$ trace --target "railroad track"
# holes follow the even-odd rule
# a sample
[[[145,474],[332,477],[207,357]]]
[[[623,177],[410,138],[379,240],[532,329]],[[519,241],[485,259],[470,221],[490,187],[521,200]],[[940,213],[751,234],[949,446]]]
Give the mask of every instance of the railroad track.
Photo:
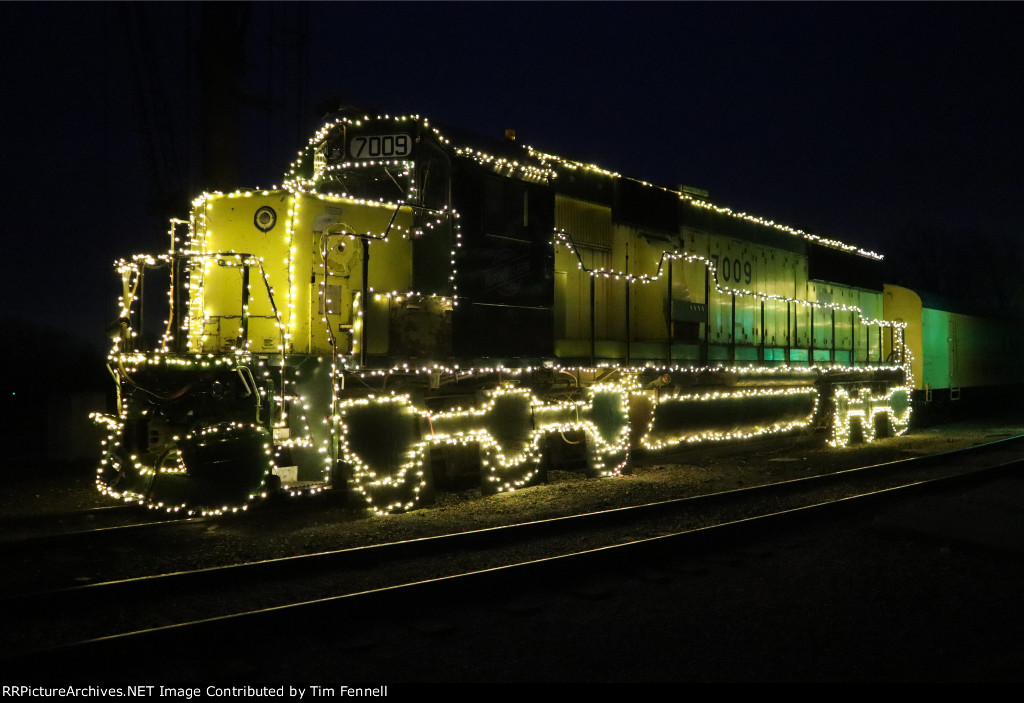
[[[335,620],[352,624],[372,620],[374,613],[417,611],[415,604],[469,602],[484,593],[509,595],[539,583],[577,583],[582,573],[612,572],[662,560],[666,553],[713,554],[754,534],[796,523],[877,506],[881,501],[902,499],[910,491],[925,491],[1013,472],[1024,458],[1024,438],[1016,437],[970,449],[709,495],[430,538],[105,583],[20,596],[5,602],[5,612],[26,615],[9,623],[9,638],[3,652],[26,664],[54,658],[80,663],[130,655],[135,651],[167,651],[193,648],[198,640],[209,643],[245,640],[305,623]],[[79,617],[87,612],[117,614],[102,621]],[[39,614],[45,611],[52,620],[48,623]],[[15,654],[36,649],[36,654]]]
[[[97,507],[59,514],[34,514],[4,518],[0,523],[0,547],[27,544],[37,545],[91,535],[110,530],[130,530],[142,527],[179,522],[188,518],[170,517],[166,514],[141,510],[138,505],[123,504]]]

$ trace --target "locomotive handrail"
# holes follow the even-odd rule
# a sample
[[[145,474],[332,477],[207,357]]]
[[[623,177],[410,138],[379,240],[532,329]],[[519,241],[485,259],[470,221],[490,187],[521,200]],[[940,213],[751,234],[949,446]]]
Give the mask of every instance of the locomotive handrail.
[[[879,336],[883,327],[890,328],[890,353],[887,361],[893,364],[895,355],[894,330],[900,323],[888,320],[868,320],[860,306],[812,301],[795,298],[790,299],[780,295],[722,286],[718,279],[718,268],[712,260],[698,254],[689,254],[664,250],[659,258],[657,268],[653,275],[638,275],[620,271],[588,268],[583,261],[572,235],[564,229],[555,228],[555,241],[562,239],[573,253],[581,270],[589,275],[592,289],[596,276],[613,277],[617,280],[625,280],[627,284],[634,282],[651,283],[661,278],[665,261],[682,259],[688,262],[700,261],[713,277],[716,291],[721,294],[745,297],[749,296],[764,301],[771,300],[802,305],[811,309],[812,317],[814,308],[822,308],[831,310],[833,315],[838,311],[850,311],[855,313],[862,324],[867,325],[873,322],[879,326]],[[880,364],[882,350],[880,341],[879,356]],[[591,334],[593,338],[593,319],[591,325]],[[813,334],[810,342],[813,349]],[[590,298],[593,300],[593,289]],[[903,357],[902,349],[899,358]]]
[[[141,385],[130,376],[124,367],[122,358],[118,357],[116,366],[119,373],[129,384],[140,391],[160,400],[173,400],[181,397],[187,393],[192,387],[194,383],[189,383],[176,391],[167,395],[162,395],[154,391],[148,389]],[[108,368],[111,366],[108,362]]]
[[[255,264],[259,268],[269,302],[274,313],[273,318],[279,323],[280,347],[283,361],[287,351],[284,338],[284,333],[279,310],[263,264],[259,258],[252,254],[241,252],[188,252],[173,255],[182,259],[206,259],[220,260],[230,258],[239,259],[239,264],[246,269]],[[245,302],[248,298],[248,286],[243,286],[243,311],[239,316],[242,320],[250,316],[245,310]],[[269,319],[270,316],[255,316]]]
[[[116,323],[112,324],[109,329],[111,335],[116,340],[121,339],[127,344],[133,340],[131,318],[135,311],[133,303],[136,299],[136,292],[139,296],[138,301],[139,329],[142,330],[144,321],[144,277],[146,269],[158,269],[170,265],[170,257],[163,255],[154,256],[146,254],[137,254],[130,263],[123,260],[117,263],[117,270],[121,273],[123,290],[121,312]],[[162,340],[165,344],[168,332],[165,330]],[[131,351],[137,351],[135,344],[131,343]]]
[[[172,256],[181,260],[196,259],[210,259],[218,261],[226,259],[235,259],[244,270],[243,279],[243,297],[242,312],[238,317],[244,321],[250,317],[247,311],[248,293],[248,271],[252,265],[258,266],[270,305],[273,311],[273,316],[263,315],[257,317],[264,319],[274,319],[278,324],[281,361],[280,369],[282,389],[285,385],[287,347],[280,313],[262,261],[255,255],[243,252],[183,252]],[[239,366],[234,369],[242,378],[242,368],[246,371],[252,384],[251,389],[243,376],[242,381],[251,395],[255,395],[257,424],[259,420],[262,404],[257,385],[251,371],[248,367]],[[248,342],[248,325],[243,323],[243,343]],[[268,416],[268,422],[273,422],[272,411]]]
[[[403,207],[409,207],[403,203],[399,203],[392,214],[387,227],[383,233],[375,235],[369,232],[359,233],[349,231],[333,232],[329,231],[333,226],[348,227],[344,222],[334,222],[327,226],[321,234],[321,253],[324,276],[323,289],[321,293],[321,300],[324,310],[325,320],[329,314],[326,303],[326,284],[328,273],[328,248],[327,243],[332,236],[345,236],[357,238],[364,242],[362,250],[360,307],[360,318],[359,363],[362,367],[365,362],[365,340],[366,320],[364,310],[367,304],[368,297],[369,245],[371,241],[383,241],[387,239],[398,215]],[[338,355],[336,338],[329,320],[327,326],[334,355]]]
[[[258,425],[262,408],[262,403],[257,384],[251,370],[248,366],[239,365],[234,370],[238,375],[247,391],[246,396],[255,396],[256,414],[256,423]]]
[[[570,233],[561,229],[555,229],[556,238],[564,237],[577,260],[581,270],[589,274],[595,274],[625,280],[629,282],[652,283],[660,279],[665,260],[683,259],[689,262],[700,261],[714,274],[716,289],[719,293],[753,297],[768,300],[773,300],[841,311],[856,311],[862,320],[866,320],[858,306],[819,302],[801,299],[789,299],[781,295],[764,293],[755,291],[721,286],[718,281],[717,268],[711,260],[700,255],[663,251],[659,259],[656,271],[653,275],[638,275],[620,271],[588,268],[583,262],[576,245]],[[892,326],[892,322],[883,320],[888,324],[883,326]]]

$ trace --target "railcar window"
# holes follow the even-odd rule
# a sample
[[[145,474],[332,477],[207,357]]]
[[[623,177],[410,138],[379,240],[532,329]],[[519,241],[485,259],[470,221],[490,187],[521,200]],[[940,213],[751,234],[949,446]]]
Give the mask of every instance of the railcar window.
[[[448,203],[448,189],[449,173],[447,160],[432,144],[424,143],[420,146],[421,156],[417,170],[417,184],[422,198],[421,204],[425,207],[437,210],[443,209]]]
[[[368,200],[403,201],[407,198],[409,187],[409,173],[405,168],[390,166],[380,166],[368,168],[360,168],[347,171],[336,171],[326,174],[319,186],[320,191],[341,195],[347,195]]]

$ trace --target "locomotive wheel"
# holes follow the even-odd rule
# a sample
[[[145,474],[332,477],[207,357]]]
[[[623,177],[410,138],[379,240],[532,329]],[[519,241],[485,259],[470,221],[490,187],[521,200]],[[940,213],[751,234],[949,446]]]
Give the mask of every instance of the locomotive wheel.
[[[873,439],[880,439],[895,437],[895,431],[891,420],[891,416],[887,413],[883,412],[875,414],[874,418],[874,435]]]
[[[587,475],[593,477],[624,473],[629,472],[629,442],[630,426],[628,405],[625,401],[625,391],[609,390],[596,392],[591,400],[590,425],[586,432],[587,456]]]
[[[342,482],[352,494],[358,494],[366,506],[380,512],[399,512],[420,507],[423,492],[430,482],[429,452],[426,443],[421,443],[418,414],[407,398],[397,398],[389,401],[354,405],[343,412],[344,431],[339,475],[336,480]]]
[[[443,490],[459,491],[478,487],[480,483],[480,473],[481,461],[479,443],[457,444],[433,444],[429,451],[432,487]]]
[[[522,392],[507,392],[496,397],[487,418],[486,429],[490,440],[481,442],[481,492],[487,495],[523,487],[535,483],[540,472],[541,457],[538,445],[539,441],[532,416],[532,395]]]
[[[542,443],[542,452],[541,465],[546,477],[547,471],[577,471],[586,470],[589,461],[586,432],[581,429],[548,432]]]
[[[129,493],[148,498],[153,483],[154,473],[142,473],[134,464],[126,449],[119,443],[107,452],[104,457],[106,463],[101,465],[97,472],[97,482],[102,484],[110,491],[121,494]]]
[[[540,483],[547,479],[541,451],[529,450],[512,466],[502,467],[502,451],[493,446],[481,448],[481,494],[492,495]]]
[[[271,461],[266,449],[270,441],[270,433],[264,428],[256,426],[242,426],[226,423],[208,427],[193,433],[179,441],[178,448],[185,471],[170,473],[158,472],[154,480],[150,500],[168,505],[184,504],[193,509],[219,510],[225,507],[237,507],[251,502],[251,496],[266,492],[267,478],[271,473]]]
[[[628,446],[624,448],[613,448],[608,446],[598,434],[588,431],[586,435],[586,453],[587,461],[585,473],[589,478],[604,477],[615,475],[629,475],[632,471],[629,462],[630,451]]]

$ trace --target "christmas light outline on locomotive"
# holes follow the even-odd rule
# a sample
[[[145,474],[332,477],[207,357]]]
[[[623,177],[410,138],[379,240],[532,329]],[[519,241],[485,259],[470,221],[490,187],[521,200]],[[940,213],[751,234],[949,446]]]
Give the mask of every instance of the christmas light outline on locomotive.
[[[407,363],[387,369],[369,369],[357,363],[361,352],[361,329],[365,329],[365,305],[363,295],[398,297],[437,295],[395,291],[381,293],[364,284],[364,290],[353,294],[352,344],[348,353],[331,355],[330,370],[333,414],[324,423],[330,425],[326,439],[315,442],[307,419],[302,417],[297,437],[292,438],[285,407],[291,405],[303,408],[307,403],[300,395],[290,393],[285,372],[291,336],[298,313],[295,305],[298,275],[294,269],[294,256],[286,257],[288,313],[285,321],[274,301],[274,291],[261,258],[238,252],[211,252],[191,248],[175,253],[173,243],[170,253],[157,257],[137,256],[130,262],[118,262],[125,292],[121,302],[121,319],[131,320],[134,289],[131,282],[134,275],[136,283],[144,268],[162,261],[173,266],[174,259],[190,257],[203,263],[205,272],[213,260],[223,267],[222,261],[237,259],[236,267],[244,268],[247,276],[249,267],[257,265],[273,308],[280,341],[277,350],[281,372],[281,395],[274,395],[258,385],[255,374],[261,370],[265,378],[271,375],[270,358],[261,358],[250,351],[252,339],[242,333],[246,346],[217,354],[202,351],[203,337],[199,338],[199,349],[193,349],[195,335],[188,325],[196,320],[192,314],[186,316],[183,329],[194,358],[187,360],[178,357],[169,349],[174,337],[172,327],[173,315],[169,315],[167,331],[161,341],[161,351],[154,353],[123,353],[119,348],[123,340],[128,339],[128,329],[115,343],[110,355],[113,373],[117,382],[119,407],[117,418],[102,418],[113,432],[105,443],[105,456],[98,471],[97,482],[100,490],[115,496],[171,511],[194,512],[198,509],[186,503],[168,505],[145,494],[130,490],[122,492],[104,480],[104,473],[123,458],[115,457],[125,430],[126,408],[122,406],[121,379],[130,385],[134,384],[124,363],[146,365],[152,361],[185,367],[219,365],[230,365],[248,392],[255,396],[258,421],[262,396],[270,406],[275,403],[283,409],[270,432],[258,422],[247,425],[226,423],[226,431],[239,433],[245,428],[267,435],[263,450],[268,459],[268,467],[263,480],[240,505],[202,506],[197,510],[206,514],[247,509],[249,503],[266,496],[267,480],[281,468],[274,462],[283,450],[297,448],[313,449],[322,456],[324,470],[322,484],[298,489],[283,486],[292,495],[321,492],[332,480],[332,469],[340,458],[354,467],[351,476],[355,483],[355,492],[363,497],[367,506],[381,512],[416,507],[418,494],[425,484],[423,465],[425,454],[431,447],[453,442],[479,445],[486,457],[481,468],[483,479],[499,491],[513,490],[529,482],[535,475],[540,456],[539,441],[550,432],[581,431],[589,433],[593,446],[591,462],[597,474],[617,474],[628,462],[629,440],[629,398],[652,394],[650,390],[641,388],[638,379],[642,373],[674,374],[716,371],[724,374],[770,376],[778,372],[804,374],[808,382],[826,375],[839,373],[854,374],[884,370],[898,371],[906,375],[902,383],[888,388],[879,396],[873,396],[867,388],[860,389],[855,400],[839,385],[832,400],[836,406],[832,418],[834,446],[843,446],[849,438],[850,423],[856,418],[865,428],[865,441],[873,439],[874,431],[866,426],[870,419],[880,414],[889,418],[895,432],[906,431],[910,408],[907,400],[911,386],[909,357],[902,338],[903,323],[864,318],[860,308],[851,305],[826,303],[763,293],[722,285],[714,262],[700,255],[663,251],[659,261],[656,276],[638,275],[616,270],[588,270],[583,264],[569,233],[557,229],[551,233],[551,245],[566,245],[577,257],[579,267],[591,277],[613,278],[643,285],[661,279],[663,262],[679,259],[701,264],[711,275],[716,291],[727,295],[744,296],[762,300],[777,300],[813,308],[856,313],[862,324],[891,328],[895,335],[891,346],[902,363],[895,366],[876,365],[863,367],[833,365],[826,367],[814,365],[803,367],[726,367],[722,366],[684,367],[676,365],[658,366],[650,363],[634,368],[600,365],[590,368],[564,367],[557,363],[548,365],[545,370],[579,376],[586,372],[598,376],[603,374],[619,376],[614,382],[596,383],[584,390],[590,397],[551,404],[530,390],[503,382],[487,392],[489,399],[484,406],[440,414],[416,405],[409,395],[377,395],[369,393],[363,398],[349,399],[340,396],[346,374],[356,379],[391,374],[446,374],[464,378],[494,376],[516,377],[534,373],[537,369],[531,366],[523,368],[487,367],[468,370],[434,362],[412,370]],[[408,448],[409,461],[401,467],[398,473],[380,478],[349,445],[347,416],[356,406],[402,402],[411,414],[429,425],[456,417],[487,417],[487,411],[501,396],[518,395],[527,403],[533,416],[548,414],[561,418],[556,422],[536,425],[521,449],[506,457],[505,450],[484,427],[453,434],[431,434],[430,438],[416,442]],[[701,432],[678,435],[670,444],[718,441],[785,432],[809,425],[818,413],[825,391],[830,385],[805,385],[794,390],[756,389],[730,393],[670,394],[663,397],[655,390],[655,406],[662,402],[708,403],[757,395],[777,396],[803,394],[813,397],[813,409],[807,417],[800,421],[754,428],[754,432]],[[394,210],[386,231],[377,233],[323,232],[321,246],[325,246],[327,236],[346,237],[353,242],[387,241],[397,216],[406,203],[385,202],[308,192],[315,182],[305,182],[296,174],[303,153],[291,170],[292,181],[286,183],[284,191],[264,190],[262,196],[279,195],[289,198],[288,213],[283,219],[285,226],[284,250],[294,254],[295,225],[298,220],[302,197],[313,197],[323,201]],[[564,422],[564,416],[592,408],[594,396],[602,392],[617,394],[620,402],[620,413],[625,419],[615,442],[606,442],[587,419]],[[737,214],[726,208],[719,208],[681,193],[643,183],[673,193],[696,207],[707,208],[811,240],[848,252],[875,259],[881,255],[741,213]],[[456,149],[456,153],[498,170],[520,171],[529,178],[557,177],[557,172],[550,167],[541,169],[466,149]],[[194,201],[193,213],[189,222],[190,246],[198,231],[208,238],[206,203],[212,198],[250,198],[257,193],[239,191],[232,194],[204,194]],[[403,480],[411,468],[418,477],[409,500],[390,501],[380,508],[375,502],[374,490]],[[462,246],[458,212],[433,210],[439,216],[431,226],[442,224],[446,216],[452,219],[454,236],[450,260],[453,268],[449,276],[452,286],[450,298],[452,307],[459,305],[455,268],[457,249]],[[175,456],[176,466],[165,470],[163,464],[156,468],[157,473],[175,474],[188,473],[180,448]],[[654,412],[639,444],[649,449],[669,445],[649,439],[655,419]],[[619,175],[594,166],[558,159],[560,167],[589,169],[614,177]],[[320,301],[327,301],[327,254],[322,257],[323,273],[318,294]],[[343,118],[322,128],[310,142],[311,147],[324,141],[332,127],[348,120]],[[193,298],[190,287],[189,311],[201,306],[203,286],[200,282],[198,294]],[[414,228],[399,226],[402,239],[415,237]],[[215,423],[200,430],[201,437],[206,430],[216,434],[225,423]],[[408,173],[415,168],[415,161],[397,161]],[[604,462],[613,456],[618,465],[606,470]],[[242,321],[248,313],[242,304],[239,332],[245,331]],[[431,128],[441,141],[449,143],[436,128]],[[133,469],[144,473],[150,469],[136,464]],[[520,465],[525,467],[518,476],[513,470]],[[338,438],[338,448],[332,447],[331,438]],[[325,163],[316,166],[325,170],[332,168]],[[558,158],[542,154],[542,159],[553,160]],[[341,164],[358,169],[362,164]],[[173,309],[174,289],[169,292]],[[176,232],[172,222],[172,243]],[[187,442],[195,438],[185,436]],[[419,118],[394,118],[400,120]]]

